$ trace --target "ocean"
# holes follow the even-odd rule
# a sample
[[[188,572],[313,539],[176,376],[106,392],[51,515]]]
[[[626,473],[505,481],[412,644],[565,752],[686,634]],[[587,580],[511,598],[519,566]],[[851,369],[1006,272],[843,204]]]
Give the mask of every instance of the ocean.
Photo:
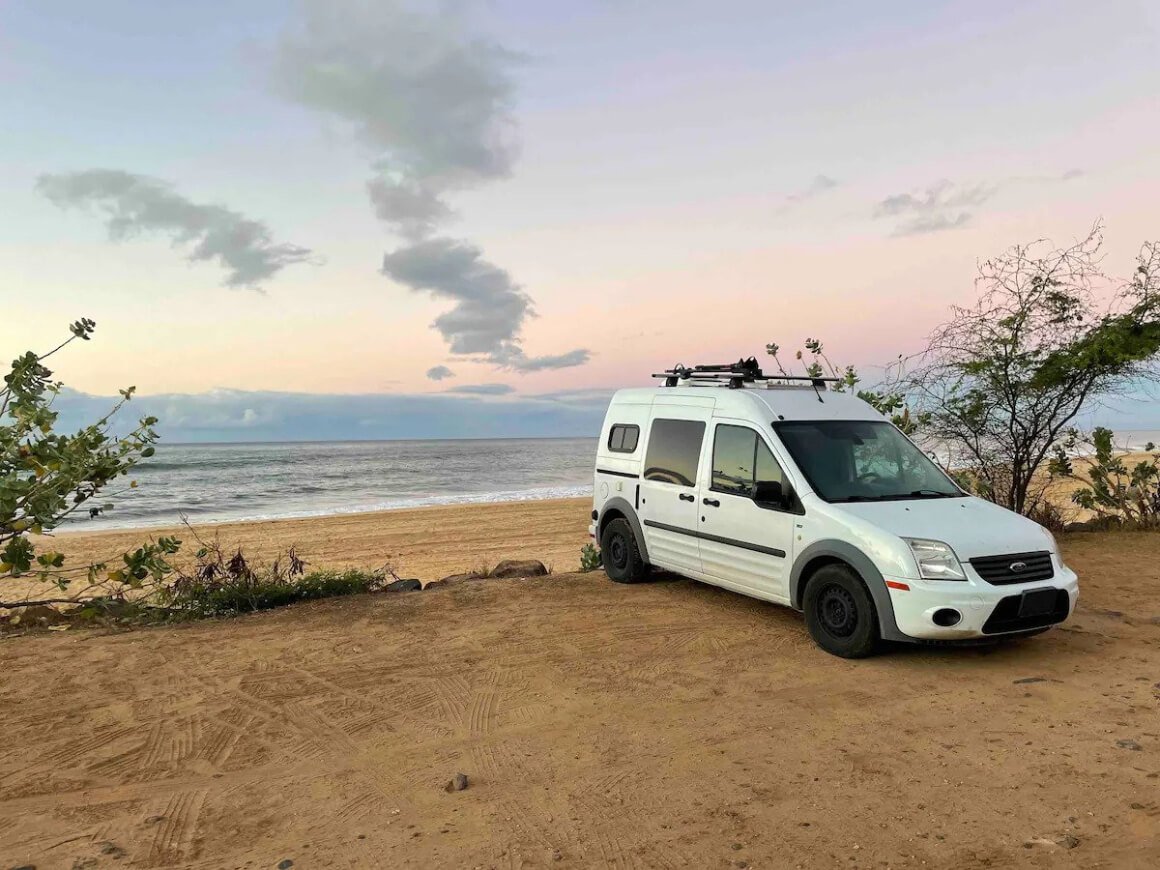
[[[140,463],[130,476],[139,486],[97,502],[112,501],[114,508],[94,519],[80,518],[69,522],[61,531],[86,531],[176,524],[183,513],[193,522],[211,522],[318,516],[429,505],[577,497],[591,494],[596,438],[540,439],[521,439],[201,444],[158,445],[156,455]]]
[[[507,439],[201,444],[159,444],[155,456],[138,464],[132,475],[139,487],[96,501],[113,503],[115,508],[94,519],[79,517],[68,522],[60,531],[83,531],[176,524],[184,514],[199,523],[316,516],[434,505],[590,496],[596,438]],[[1148,441],[1160,442],[1160,433],[1152,429],[1117,433],[1117,447],[1138,449]]]

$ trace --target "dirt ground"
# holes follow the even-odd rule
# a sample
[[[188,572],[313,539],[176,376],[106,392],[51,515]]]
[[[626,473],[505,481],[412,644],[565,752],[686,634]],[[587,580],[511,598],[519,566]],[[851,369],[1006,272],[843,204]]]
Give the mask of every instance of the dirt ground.
[[[438,590],[333,600],[233,620],[111,634],[83,630],[0,639],[0,868],[233,867],[577,867],[1155,867],[1160,860],[1160,536],[1088,534],[1065,537],[1066,556],[1083,577],[1080,611],[1065,627],[1016,644],[980,649],[906,649],[855,663],[818,652],[794,612],[680,579],[623,587],[595,574],[473,582]],[[459,771],[470,779],[467,790],[448,793],[442,786]]]

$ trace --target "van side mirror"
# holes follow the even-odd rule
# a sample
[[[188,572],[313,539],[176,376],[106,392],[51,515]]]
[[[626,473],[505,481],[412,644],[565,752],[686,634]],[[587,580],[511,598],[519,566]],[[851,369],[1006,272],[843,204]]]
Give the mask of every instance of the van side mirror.
[[[783,487],[782,483],[778,481],[764,481],[756,483],[753,499],[757,504],[770,506],[782,509],[788,509],[793,503],[793,490],[788,484]]]

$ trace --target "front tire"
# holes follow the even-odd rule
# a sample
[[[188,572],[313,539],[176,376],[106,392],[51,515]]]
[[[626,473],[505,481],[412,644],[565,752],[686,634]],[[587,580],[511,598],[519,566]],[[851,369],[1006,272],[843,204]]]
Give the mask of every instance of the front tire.
[[[601,536],[601,553],[605,572],[612,581],[622,583],[633,583],[640,582],[646,578],[650,568],[641,555],[632,527],[626,519],[616,517],[607,524]]]
[[[822,567],[808,580],[804,596],[804,609],[807,628],[814,641],[825,651],[842,658],[863,658],[874,654],[879,647],[879,624],[873,601],[864,582],[847,566],[834,564]]]

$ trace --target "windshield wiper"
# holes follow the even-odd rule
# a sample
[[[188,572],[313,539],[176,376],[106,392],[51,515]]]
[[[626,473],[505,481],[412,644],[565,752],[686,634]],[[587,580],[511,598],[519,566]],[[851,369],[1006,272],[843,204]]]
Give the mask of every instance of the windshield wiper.
[[[906,493],[898,493],[871,495],[852,495],[836,500],[840,502],[866,502],[931,498],[944,498],[955,497],[957,494],[930,489],[921,489]]]

